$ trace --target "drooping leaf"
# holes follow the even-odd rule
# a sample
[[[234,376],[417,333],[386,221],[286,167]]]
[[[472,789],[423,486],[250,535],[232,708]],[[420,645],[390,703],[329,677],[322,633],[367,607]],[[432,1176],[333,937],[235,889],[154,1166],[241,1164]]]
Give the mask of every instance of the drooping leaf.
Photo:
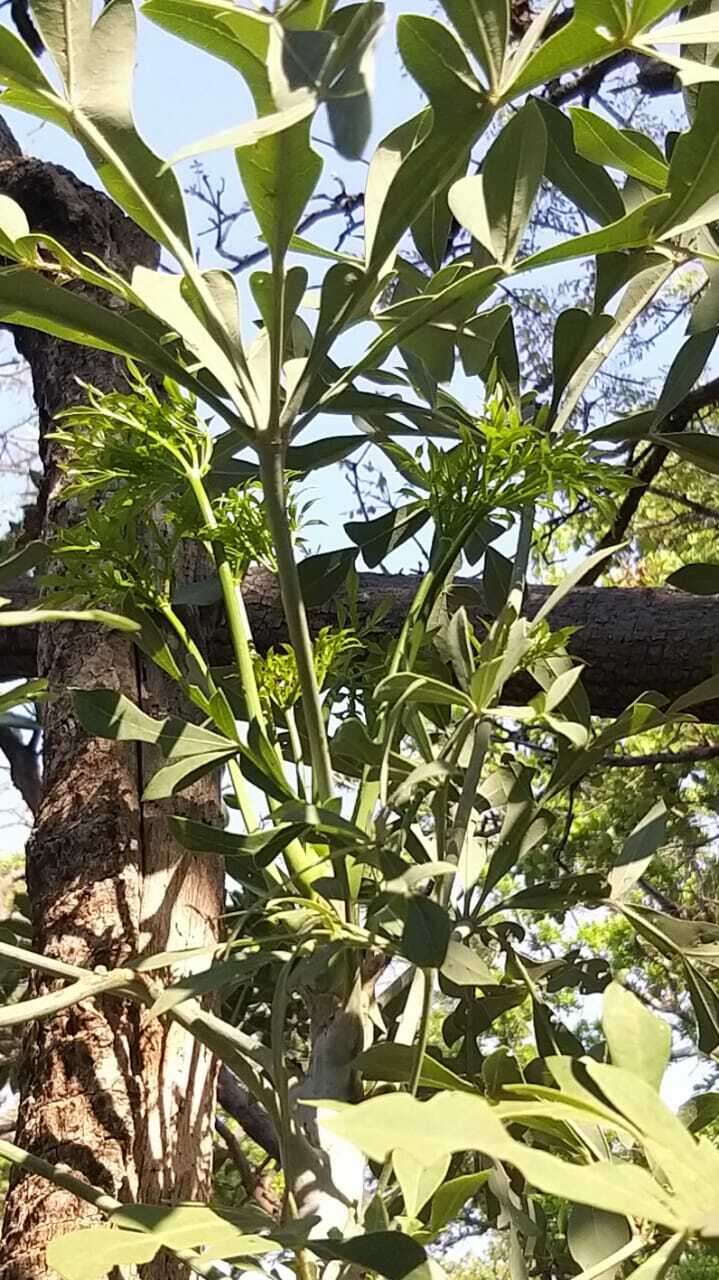
[[[683,432],[679,433],[661,432],[661,443],[697,467],[712,474],[719,474],[719,436],[706,433],[694,432]]]
[[[684,969],[689,993],[697,1024],[698,1034],[698,1047],[704,1054],[712,1054],[719,1044],[719,995],[712,984],[690,960],[684,959]]]
[[[613,317],[603,314],[590,314],[580,308],[568,308],[559,315],[554,328],[552,353],[553,373],[553,391],[550,413],[555,413],[569,380],[589,353],[594,350],[614,324]]]
[[[364,560],[369,568],[376,568],[394,550],[418,533],[429,518],[427,510],[423,503],[412,502],[400,507],[389,511],[380,516],[368,521],[355,521],[346,523],[344,529],[351,541],[360,548]]]
[[[414,1046],[388,1042],[372,1045],[354,1060],[354,1064],[367,1080],[400,1083],[405,1083],[410,1079],[415,1056]],[[456,1089],[473,1092],[473,1087],[430,1054],[425,1054],[422,1063],[420,1082],[421,1087],[438,1090],[447,1089]]]
[[[34,540],[25,544],[20,548],[12,553],[0,563],[0,584],[6,583],[45,563],[50,555],[50,548],[40,540]]]
[[[478,952],[467,945],[456,941],[450,941],[447,947],[446,954],[440,970],[441,974],[455,986],[495,986],[498,978]]]

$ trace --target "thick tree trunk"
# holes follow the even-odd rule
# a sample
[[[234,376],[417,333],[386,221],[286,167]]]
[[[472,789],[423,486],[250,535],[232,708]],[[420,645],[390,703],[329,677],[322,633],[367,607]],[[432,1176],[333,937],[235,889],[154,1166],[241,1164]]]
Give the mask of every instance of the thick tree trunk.
[[[202,946],[216,939],[223,894],[221,864],[189,857],[171,842],[162,805],[143,806],[140,797],[148,763],[135,748],[86,737],[73,717],[67,687],[112,686],[145,704],[150,712],[177,710],[158,672],[145,670],[128,640],[99,629],[64,625],[39,634],[38,671],[47,677],[55,698],[45,710],[45,788],[27,853],[27,880],[36,950],[85,967],[115,967],[137,952]],[[35,1153],[69,1166],[120,1199],[175,1200],[207,1197],[211,1168],[215,1065],[210,1055],[182,1030],[156,1021],[142,1027],[138,1009],[111,998],[79,1006],[28,1029],[22,1061],[18,1143]],[[0,165],[0,190],[25,207],[32,229],[50,232],[79,256],[91,250],[125,273],[137,262],[156,265],[156,249],[108,200],[59,168],[12,155]],[[15,333],[17,346],[30,364],[40,421],[44,479],[44,522],[47,529],[77,517],[59,493],[58,446],[45,437],[56,412],[84,396],[78,378],[106,390],[125,385],[121,363],[108,356],[63,343],[28,330]],[[0,1253],[1,1280],[50,1280],[44,1250],[53,1236],[96,1219],[93,1209],[39,1179],[15,1173],[7,1199]],[[186,802],[206,820],[218,814],[217,782],[207,781],[186,794]],[[152,1280],[168,1280],[186,1272],[167,1256],[144,1270]]]

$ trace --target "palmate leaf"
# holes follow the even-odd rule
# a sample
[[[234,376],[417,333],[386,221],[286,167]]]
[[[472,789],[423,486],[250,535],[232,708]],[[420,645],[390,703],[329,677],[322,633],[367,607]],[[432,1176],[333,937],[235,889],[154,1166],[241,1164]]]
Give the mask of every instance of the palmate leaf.
[[[393,256],[405,232],[465,165],[468,152],[490,123],[492,112],[484,103],[481,90],[461,47],[449,30],[439,22],[425,16],[404,14],[398,20],[397,31],[400,54],[407,69],[428,97],[432,110],[408,129],[403,126],[399,138],[395,132],[383,143],[375,164],[374,180],[368,190],[367,210],[371,237],[368,241],[367,262],[369,271],[379,277]]]
[[[115,0],[101,12],[93,26],[90,3],[66,5],[57,0],[36,0],[33,6],[34,18],[63,80],[66,97],[66,127],[92,147],[95,167],[106,188],[147,233],[174,254],[178,241],[189,253],[191,242],[180,186],[171,172],[160,175],[161,161],[138,136],[132,116],[130,94],[136,57],[135,13],[131,0]]]
[[[623,1215],[630,1205],[632,1213],[676,1230],[685,1230],[684,1205],[676,1208],[667,1190],[644,1169],[619,1161],[604,1160],[583,1166],[566,1162],[556,1156],[513,1140],[490,1105],[481,1098],[458,1092],[437,1094],[427,1102],[420,1102],[406,1094],[379,1096],[354,1106],[324,1102],[323,1123],[333,1132],[353,1143],[373,1160],[382,1161],[398,1148],[411,1154],[418,1163],[430,1166],[449,1153],[474,1150],[513,1165],[538,1189],[567,1200]],[[672,1114],[664,1107],[661,1116]],[[616,1069],[604,1068],[605,1073]]]

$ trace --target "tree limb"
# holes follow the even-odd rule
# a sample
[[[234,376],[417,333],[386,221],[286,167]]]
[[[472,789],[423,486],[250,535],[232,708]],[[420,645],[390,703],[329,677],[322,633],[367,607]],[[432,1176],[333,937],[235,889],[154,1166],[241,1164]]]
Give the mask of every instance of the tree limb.
[[[644,496],[656,478],[669,455],[669,450],[655,443],[647,452],[636,476],[636,484],[625,496],[620,504],[611,526],[596,546],[596,551],[614,546],[623,540],[631,522]],[[667,418],[664,430],[672,432],[680,432],[685,430],[696,416],[707,409],[715,409],[719,403],[719,377],[689,393]],[[590,586],[606,570],[606,561],[594,568],[581,579],[580,586]]]

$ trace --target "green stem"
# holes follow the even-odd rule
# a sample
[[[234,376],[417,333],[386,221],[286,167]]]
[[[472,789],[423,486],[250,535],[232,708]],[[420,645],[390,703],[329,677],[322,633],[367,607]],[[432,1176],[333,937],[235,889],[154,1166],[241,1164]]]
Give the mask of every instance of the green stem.
[[[303,752],[293,708],[288,706],[284,712],[290,747],[295,766],[297,789],[302,798],[306,798],[305,783],[302,773],[303,765]]]
[[[108,1217],[126,1207],[122,1202],[67,1170],[62,1164],[55,1165],[6,1140],[0,1140],[0,1159],[5,1159],[30,1174],[44,1178],[52,1184],[74,1195],[79,1199],[89,1204]],[[163,1245],[172,1254],[208,1280],[226,1280],[225,1273],[211,1263],[203,1262],[201,1256],[193,1250],[175,1248]]]
[[[321,804],[333,795],[332,769],[319,692],[314,669],[313,650],[292,543],[285,499],[283,458],[281,446],[268,441],[259,449],[265,508],[277,558],[281,595],[290,641],[295,657],[311,756],[314,796]]]
[[[211,547],[220,583],[233,650],[250,718],[258,721],[260,726],[265,729],[264,715],[256,682],[252,655],[251,640],[244,603],[224,548],[219,540],[212,540]],[[208,530],[212,533],[217,529],[217,523],[212,505],[199,474],[193,471],[188,474],[188,480],[199,510]]]
[[[217,688],[202,653],[185,626],[169,604],[162,606],[162,613],[184,645],[188,653],[196,664],[207,682],[207,690],[211,697]],[[256,830],[260,825],[258,816],[251,798],[248,786],[236,760],[230,760],[227,766],[230,779],[240,812],[248,832]]]
[[[408,1084],[408,1092],[415,1097],[418,1090],[429,1037],[429,1027],[431,1015],[434,986],[434,970],[430,969],[423,970],[424,983],[423,1000],[417,1039],[410,1078]]]

